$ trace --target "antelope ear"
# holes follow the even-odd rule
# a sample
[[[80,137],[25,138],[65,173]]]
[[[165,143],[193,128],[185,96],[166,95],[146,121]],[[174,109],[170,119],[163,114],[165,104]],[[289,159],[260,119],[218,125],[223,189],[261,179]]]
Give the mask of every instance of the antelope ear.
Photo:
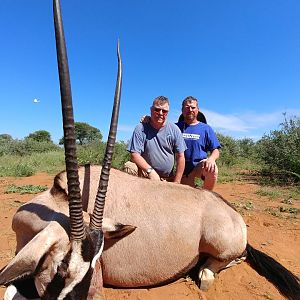
[[[103,222],[102,227],[105,238],[109,239],[113,239],[120,238],[124,237],[133,232],[136,228],[136,226],[129,225],[125,225],[121,223],[115,221],[109,218],[103,218]]]
[[[56,222],[50,222],[49,225],[35,236],[31,241],[27,243],[9,263],[8,265],[1,270],[0,277],[0,285],[7,285],[15,281],[15,280],[33,275],[36,271],[40,261],[55,243],[64,239],[64,233],[67,237],[67,235],[61,226]]]

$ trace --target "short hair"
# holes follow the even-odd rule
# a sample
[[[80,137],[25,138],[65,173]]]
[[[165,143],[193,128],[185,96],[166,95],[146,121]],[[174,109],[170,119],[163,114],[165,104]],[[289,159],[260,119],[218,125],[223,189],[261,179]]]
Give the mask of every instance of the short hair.
[[[207,121],[205,115],[200,111],[199,111],[197,116],[197,120],[203,123],[207,124]],[[179,117],[177,122],[180,122],[184,121],[184,117],[182,113]]]
[[[197,103],[197,108],[198,106],[198,102],[197,98],[196,98],[192,96],[187,96],[182,102],[182,109],[184,107],[187,102],[196,101]]]
[[[163,96],[160,96],[156,97],[153,101],[152,107],[153,106],[156,104],[161,105],[167,104],[170,105],[169,103],[169,99],[167,97]]]

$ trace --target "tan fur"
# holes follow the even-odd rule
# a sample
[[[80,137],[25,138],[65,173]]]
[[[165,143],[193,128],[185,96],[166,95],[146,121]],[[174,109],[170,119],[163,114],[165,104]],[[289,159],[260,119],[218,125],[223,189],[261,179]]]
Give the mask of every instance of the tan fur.
[[[246,246],[246,226],[240,215],[223,201],[221,197],[214,193],[208,191],[166,182],[154,182],[132,176],[112,168],[109,183],[104,216],[125,224],[130,224],[137,227],[135,231],[125,238],[106,241],[104,252],[102,256],[103,266],[103,283],[123,287],[129,287],[148,286],[160,284],[176,279],[183,275],[197,263],[200,254],[207,253],[218,260],[230,261],[242,254]],[[45,192],[20,208],[13,219],[13,227],[17,234],[18,251],[38,232],[45,227],[53,216],[59,216],[61,224],[66,232],[68,232],[66,192],[67,194],[66,173],[61,173],[55,179],[54,187],[49,191]],[[97,166],[91,166],[88,213],[92,213],[101,167]],[[80,168],[80,176],[81,190],[83,190],[84,168]]]

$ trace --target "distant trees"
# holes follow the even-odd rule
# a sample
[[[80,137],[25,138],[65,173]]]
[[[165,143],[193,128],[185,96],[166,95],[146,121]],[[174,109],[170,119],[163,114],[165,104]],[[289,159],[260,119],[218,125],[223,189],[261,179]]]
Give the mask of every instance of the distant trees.
[[[249,138],[237,139],[218,133],[216,133],[222,145],[220,159],[217,161],[220,169],[228,167],[241,166],[246,171],[251,164],[257,175],[258,172],[278,182],[300,182],[300,117],[293,117],[289,119],[285,117],[284,122],[280,125],[280,129],[272,131],[268,134],[264,135],[259,141],[255,141]],[[0,156],[11,154],[21,156],[29,155],[33,153],[41,153],[53,151],[62,151],[62,148],[52,142],[50,132],[43,130],[39,130],[29,134],[24,140],[14,140],[11,135],[4,133],[0,135]],[[103,159],[106,143],[102,142],[102,135],[100,130],[86,123],[80,122],[75,122],[75,132],[77,143],[77,152],[78,160],[80,164],[90,163],[95,164],[101,164]],[[116,142],[112,165],[116,168],[121,168],[126,161],[131,157],[126,150],[126,142]],[[63,139],[61,139],[59,144],[63,144]]]
[[[0,156],[7,155],[15,155],[22,156],[29,155],[33,153],[42,153],[46,152],[62,150],[59,146],[53,143],[50,132],[43,130],[38,130],[31,133],[22,140],[13,139],[11,135],[4,133],[0,134]],[[75,133],[77,144],[81,146],[85,146],[96,143],[102,144],[102,135],[100,130],[86,123],[82,122],[75,122]],[[59,144],[63,144],[63,137],[59,142]]]
[[[38,130],[30,134],[22,140],[14,139],[8,134],[0,134],[0,156],[5,155],[15,155],[22,156],[29,155],[33,153],[41,153],[60,150],[60,147],[56,145],[52,142],[50,133],[45,130]]]
[[[93,142],[102,141],[102,137],[103,137],[99,129],[96,128],[84,122],[75,122],[75,134],[76,142],[80,145],[84,145],[89,144]],[[64,138],[61,138],[59,142],[60,145],[64,144]]]
[[[12,136],[8,134],[0,134],[0,142],[8,142],[13,140]]]
[[[48,142],[52,143],[51,136],[51,135],[48,131],[44,130],[39,130],[32,133],[30,133],[26,138],[25,136],[25,140],[30,139],[31,139],[38,142]]]
[[[242,161],[249,160],[257,165],[257,169],[261,174],[270,178],[275,182],[279,183],[296,182],[300,182],[300,118],[295,116],[288,119],[285,117],[284,122],[280,124],[280,129],[272,131],[268,134],[265,134],[261,139],[256,142],[249,138],[237,139],[217,133],[217,136],[222,146],[220,158],[218,163],[222,168],[222,165],[231,166],[238,164]]]

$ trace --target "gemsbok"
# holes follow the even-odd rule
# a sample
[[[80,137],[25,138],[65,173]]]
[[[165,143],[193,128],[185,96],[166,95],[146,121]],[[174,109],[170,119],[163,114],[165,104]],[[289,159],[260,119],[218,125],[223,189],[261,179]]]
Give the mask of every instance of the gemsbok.
[[[260,274],[274,284],[283,295],[289,299],[300,299],[300,287],[298,278],[271,257],[251,247],[247,240],[247,232],[244,220],[220,195],[212,192],[172,183],[157,182],[132,176],[110,168],[116,135],[122,79],[122,67],[118,42],[118,71],[113,112],[105,157],[102,166],[77,167],[71,90],[65,42],[59,0],[53,0],[54,18],[63,117],[66,170],[55,177],[53,187],[20,207],[13,218],[12,227],[16,234],[17,244],[16,255],[0,272],[0,284],[8,287],[4,300],[18,299],[102,299],[102,285],[118,287],[148,287],[166,284],[195,271],[197,275],[196,281],[201,289],[206,290],[211,286],[217,273],[244,260]]]

